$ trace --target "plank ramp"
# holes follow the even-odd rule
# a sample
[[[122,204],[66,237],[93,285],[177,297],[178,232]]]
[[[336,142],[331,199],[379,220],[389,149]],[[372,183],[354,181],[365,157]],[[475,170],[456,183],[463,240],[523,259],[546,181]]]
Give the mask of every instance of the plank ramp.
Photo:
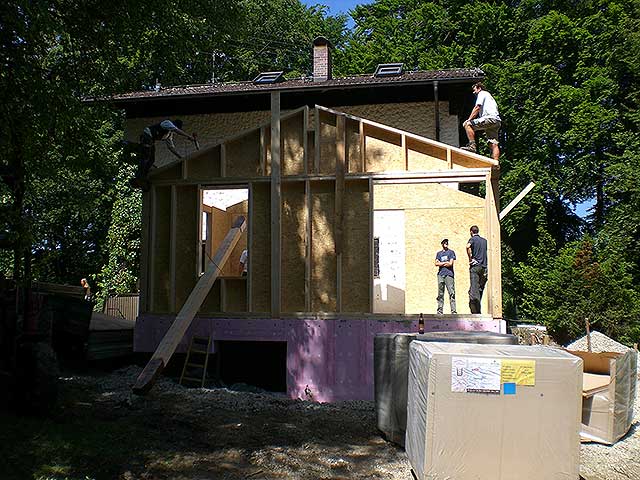
[[[162,371],[166,366],[186,332],[230,256],[246,227],[246,219],[240,215],[235,221],[216,253],[209,263],[205,272],[200,278],[156,350],[149,362],[141,373],[132,389],[135,394],[144,394],[149,391]]]

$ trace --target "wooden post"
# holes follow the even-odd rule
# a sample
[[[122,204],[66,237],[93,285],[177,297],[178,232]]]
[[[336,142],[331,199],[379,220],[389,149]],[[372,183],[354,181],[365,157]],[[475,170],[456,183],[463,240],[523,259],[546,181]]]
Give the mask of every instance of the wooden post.
[[[280,92],[272,92],[271,95],[271,313],[273,318],[279,318],[281,302],[280,287],[281,280],[280,276],[281,268],[281,178],[280,174],[281,156],[280,113]]]
[[[589,317],[585,318],[586,337],[587,343],[587,351],[590,352],[592,351],[591,339],[590,334],[590,323],[588,318]]]
[[[488,301],[489,311],[494,319],[502,318],[502,297],[501,274],[501,236],[499,220],[499,167],[494,166],[487,177],[486,184],[486,200],[485,204],[486,212],[488,252],[488,292],[489,296]]]
[[[433,82],[434,100],[434,105],[435,127],[435,140],[440,142],[440,126],[439,103],[439,99],[438,82],[437,80]]]
[[[345,117],[342,115],[337,115],[336,120],[336,169],[335,192],[335,231],[336,275],[337,295],[336,308],[337,312],[341,312],[342,294],[342,265],[343,243],[344,232],[343,231],[343,208],[344,198],[345,176],[346,143],[345,122]]]

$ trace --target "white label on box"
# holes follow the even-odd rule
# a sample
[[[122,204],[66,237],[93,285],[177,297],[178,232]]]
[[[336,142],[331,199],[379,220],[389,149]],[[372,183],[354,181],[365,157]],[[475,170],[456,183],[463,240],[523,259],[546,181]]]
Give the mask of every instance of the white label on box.
[[[494,359],[467,357],[452,357],[451,386],[452,392],[467,392],[499,394],[501,389],[501,360]]]

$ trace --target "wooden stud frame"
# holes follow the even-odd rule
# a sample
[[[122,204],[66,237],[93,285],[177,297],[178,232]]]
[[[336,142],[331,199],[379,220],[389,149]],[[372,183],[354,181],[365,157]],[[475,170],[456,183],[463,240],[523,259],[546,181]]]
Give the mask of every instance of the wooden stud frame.
[[[176,265],[177,187],[195,184],[198,188],[198,242],[201,237],[202,194],[203,180],[189,179],[188,160],[216,148],[220,149],[220,176],[206,180],[206,188],[222,188],[246,184],[249,192],[249,219],[254,207],[254,184],[271,183],[271,316],[278,317],[281,313],[281,267],[281,182],[304,182],[305,242],[304,306],[307,312],[311,312],[312,270],[312,219],[311,188],[312,182],[325,181],[335,182],[335,205],[334,216],[335,228],[337,313],[342,309],[342,249],[345,182],[351,180],[364,180],[368,182],[369,196],[369,275],[371,279],[368,291],[370,312],[373,311],[374,294],[373,289],[373,228],[374,184],[393,183],[473,183],[486,182],[487,194],[485,198],[486,232],[489,243],[489,282],[488,289],[490,312],[494,318],[502,318],[500,266],[500,230],[498,217],[499,203],[498,189],[499,169],[497,161],[436,141],[378,123],[316,105],[314,131],[316,136],[314,144],[315,152],[313,164],[309,165],[308,154],[309,108],[305,107],[282,114],[280,110],[280,94],[274,91],[271,98],[271,120],[257,127],[259,134],[259,175],[250,177],[227,177],[227,154],[226,143],[246,136],[257,129],[244,131],[212,146],[198,151],[183,159],[181,174],[177,179],[153,179],[155,175],[175,166],[175,162],[155,170],[151,175],[152,189],[144,196],[143,217],[143,241],[141,306],[150,311],[155,308],[154,289],[154,262],[149,259],[157,233],[157,186],[171,186],[170,257],[171,278],[170,291],[170,311],[176,310],[175,273]],[[396,135],[401,146],[404,171],[390,172],[367,172],[367,135],[380,130]],[[281,176],[281,121],[302,111],[303,174]],[[336,117],[336,172],[320,174],[321,135],[321,112]],[[409,171],[409,141],[439,149],[446,161],[446,170],[430,171]],[[358,124],[361,171],[351,172],[347,160],[348,140],[346,130],[346,121],[354,121]],[[253,312],[251,268],[247,280],[247,311]],[[271,151],[271,171],[268,177],[266,162],[268,147]],[[253,229],[248,221],[248,245],[252,245]],[[199,242],[196,261],[198,268],[202,261]],[[464,166],[459,168],[457,162],[461,158],[466,160]],[[267,145],[267,128],[270,129],[270,145]],[[255,253],[249,248],[249,263]]]

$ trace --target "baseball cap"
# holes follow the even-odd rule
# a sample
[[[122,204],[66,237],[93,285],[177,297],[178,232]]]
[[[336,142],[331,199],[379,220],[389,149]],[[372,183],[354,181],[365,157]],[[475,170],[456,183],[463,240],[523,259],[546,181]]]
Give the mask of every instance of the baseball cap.
[[[441,242],[441,244],[447,243],[450,241],[446,238],[444,238]]]

